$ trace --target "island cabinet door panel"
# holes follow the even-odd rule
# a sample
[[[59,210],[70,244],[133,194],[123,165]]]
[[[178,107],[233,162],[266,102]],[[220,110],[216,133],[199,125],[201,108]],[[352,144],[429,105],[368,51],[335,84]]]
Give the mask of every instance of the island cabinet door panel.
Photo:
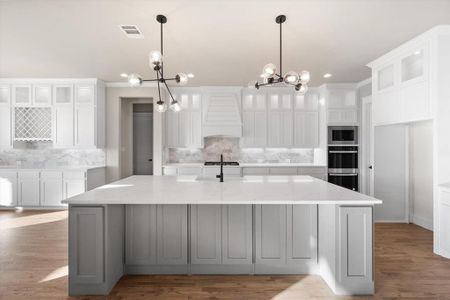
[[[191,264],[221,264],[221,205],[191,205]]]
[[[188,226],[187,221],[187,205],[157,205],[157,264],[187,264],[187,230]]]
[[[256,245],[256,264],[271,264],[284,265],[286,262],[286,205],[255,205],[255,223]]]
[[[156,255],[157,223],[156,212],[157,210],[156,205],[126,205],[126,264],[131,265],[145,265],[156,264]]]
[[[304,263],[310,261],[315,263],[317,256],[317,205],[287,205],[287,264]]]
[[[373,288],[372,263],[372,234],[373,230],[372,219],[372,207],[339,207],[339,233],[340,239],[339,250],[341,263],[339,272],[340,282],[344,287],[357,286],[363,288]],[[361,292],[367,292],[367,290],[361,290]]]
[[[224,205],[222,208],[222,264],[252,264],[252,205]]]
[[[103,207],[71,207],[69,211],[69,280],[71,284],[96,284],[104,282],[104,217],[104,211]]]

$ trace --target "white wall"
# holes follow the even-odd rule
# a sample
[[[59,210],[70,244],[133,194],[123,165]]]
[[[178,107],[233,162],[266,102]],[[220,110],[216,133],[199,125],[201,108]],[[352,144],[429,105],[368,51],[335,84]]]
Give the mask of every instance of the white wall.
[[[426,121],[410,124],[409,129],[409,155],[410,161],[409,165],[410,169],[410,192],[411,214],[411,221],[416,224],[431,230],[433,226],[433,139],[433,121]]]
[[[106,91],[106,167],[106,181],[107,183],[121,179],[120,148],[121,115],[121,99],[126,98],[150,98],[157,99],[158,95],[158,91],[157,88],[151,87],[139,87],[135,88],[129,87],[121,87],[107,86]],[[163,114],[156,112],[154,114],[154,133],[153,137],[154,149],[153,157],[154,169],[154,175],[162,175],[162,159],[163,127]]]

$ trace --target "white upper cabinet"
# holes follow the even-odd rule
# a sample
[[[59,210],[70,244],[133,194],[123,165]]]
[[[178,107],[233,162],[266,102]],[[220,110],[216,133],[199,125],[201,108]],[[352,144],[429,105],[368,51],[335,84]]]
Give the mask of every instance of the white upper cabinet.
[[[5,84],[6,85],[0,85],[0,106],[10,106],[11,100],[11,93],[10,86]]]
[[[52,104],[52,86],[49,84],[36,84],[34,85],[33,86],[33,102],[34,106],[39,106],[50,107]]]
[[[372,69],[372,79],[373,81],[372,92],[373,121],[374,125],[381,125],[411,122],[429,119],[432,117],[432,108],[430,94],[429,77],[430,47],[431,36],[424,35],[409,42],[408,42],[369,64]]]
[[[12,138],[11,115],[11,93],[10,86],[5,84],[6,85],[0,85],[0,149],[12,148]]]
[[[327,105],[327,123],[330,125],[358,125],[358,106],[356,92],[356,86],[352,84],[326,84],[324,88],[325,101]]]
[[[293,95],[292,93],[276,93],[270,92],[268,95],[269,102],[268,123],[268,147],[292,147],[293,143]]]
[[[58,84],[53,86],[54,96],[54,104],[57,105],[73,105],[73,85],[71,84]]]
[[[86,85],[81,84],[77,84],[75,87],[75,105],[94,105],[95,103],[95,85],[90,84]]]
[[[170,148],[175,148],[179,147],[184,148],[200,148],[203,146],[202,131],[202,103],[201,94],[198,90],[192,89],[174,89],[173,94],[174,98],[180,103],[181,108],[181,112],[174,112],[168,108],[166,115],[166,145]]]
[[[266,94],[261,92],[253,92],[253,93],[244,91],[242,107],[243,134],[242,139],[242,147],[267,147],[267,107]]]
[[[30,85],[24,85],[20,84],[22,85],[13,85],[12,90],[12,97],[14,106],[31,106],[32,104],[32,86]]]

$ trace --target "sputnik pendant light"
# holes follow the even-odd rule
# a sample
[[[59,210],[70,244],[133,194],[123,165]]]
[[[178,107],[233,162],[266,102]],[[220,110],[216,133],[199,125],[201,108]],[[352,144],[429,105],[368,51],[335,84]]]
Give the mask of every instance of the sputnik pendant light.
[[[278,73],[277,68],[273,63],[266,64],[263,68],[261,76],[263,79],[263,84],[256,81],[249,82],[249,87],[258,89],[264,86],[271,86],[275,84],[282,83],[284,82],[284,84],[294,86],[295,90],[302,94],[306,93],[307,89],[307,84],[310,79],[310,73],[307,71],[302,71],[298,73],[294,71],[290,71],[283,75],[282,70],[282,25],[286,20],[286,15],[278,15],[275,20],[278,25],[279,23],[280,41],[279,40],[280,68]]]
[[[156,79],[142,79],[141,75],[135,74],[128,74],[128,81],[131,86],[137,86],[142,85],[143,82],[157,82],[159,99],[156,103],[156,110],[159,112],[165,112],[167,109],[167,104],[162,100],[161,95],[161,83],[165,86],[169,94],[171,102],[169,108],[176,112],[181,111],[181,107],[177,100],[174,98],[168,86],[166,81],[170,81],[174,80],[177,84],[181,85],[185,85],[188,80],[188,76],[184,73],[178,73],[175,77],[169,78],[164,78],[163,61],[163,25],[167,22],[167,18],[163,15],[157,15],[156,20],[160,25],[161,51],[154,50],[149,53],[149,64],[153,69],[156,73]]]

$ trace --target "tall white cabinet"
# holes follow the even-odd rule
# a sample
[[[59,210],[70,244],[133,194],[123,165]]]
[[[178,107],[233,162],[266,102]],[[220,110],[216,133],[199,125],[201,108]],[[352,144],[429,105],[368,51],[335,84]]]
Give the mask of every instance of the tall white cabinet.
[[[105,144],[105,86],[103,82],[97,79],[0,79],[0,149],[12,148],[14,139],[18,140],[17,136],[18,128],[45,128],[47,123],[49,135],[44,138],[40,136],[29,136],[25,139],[20,136],[20,140],[43,140],[52,142],[54,148],[104,148]],[[23,113],[24,109],[32,117],[17,119],[17,112]],[[48,123],[44,122],[46,116],[48,116]],[[38,133],[44,130],[32,130]]]
[[[253,92],[250,90],[244,90],[242,101],[242,114],[243,130],[242,143],[243,147],[265,147],[267,144],[267,129],[268,125],[267,118],[267,104],[266,93],[262,92]]]
[[[174,112],[168,108],[166,115],[166,145],[170,148],[200,148],[203,146],[202,131],[202,97],[199,89],[173,89],[173,97],[181,104],[181,112]]]

